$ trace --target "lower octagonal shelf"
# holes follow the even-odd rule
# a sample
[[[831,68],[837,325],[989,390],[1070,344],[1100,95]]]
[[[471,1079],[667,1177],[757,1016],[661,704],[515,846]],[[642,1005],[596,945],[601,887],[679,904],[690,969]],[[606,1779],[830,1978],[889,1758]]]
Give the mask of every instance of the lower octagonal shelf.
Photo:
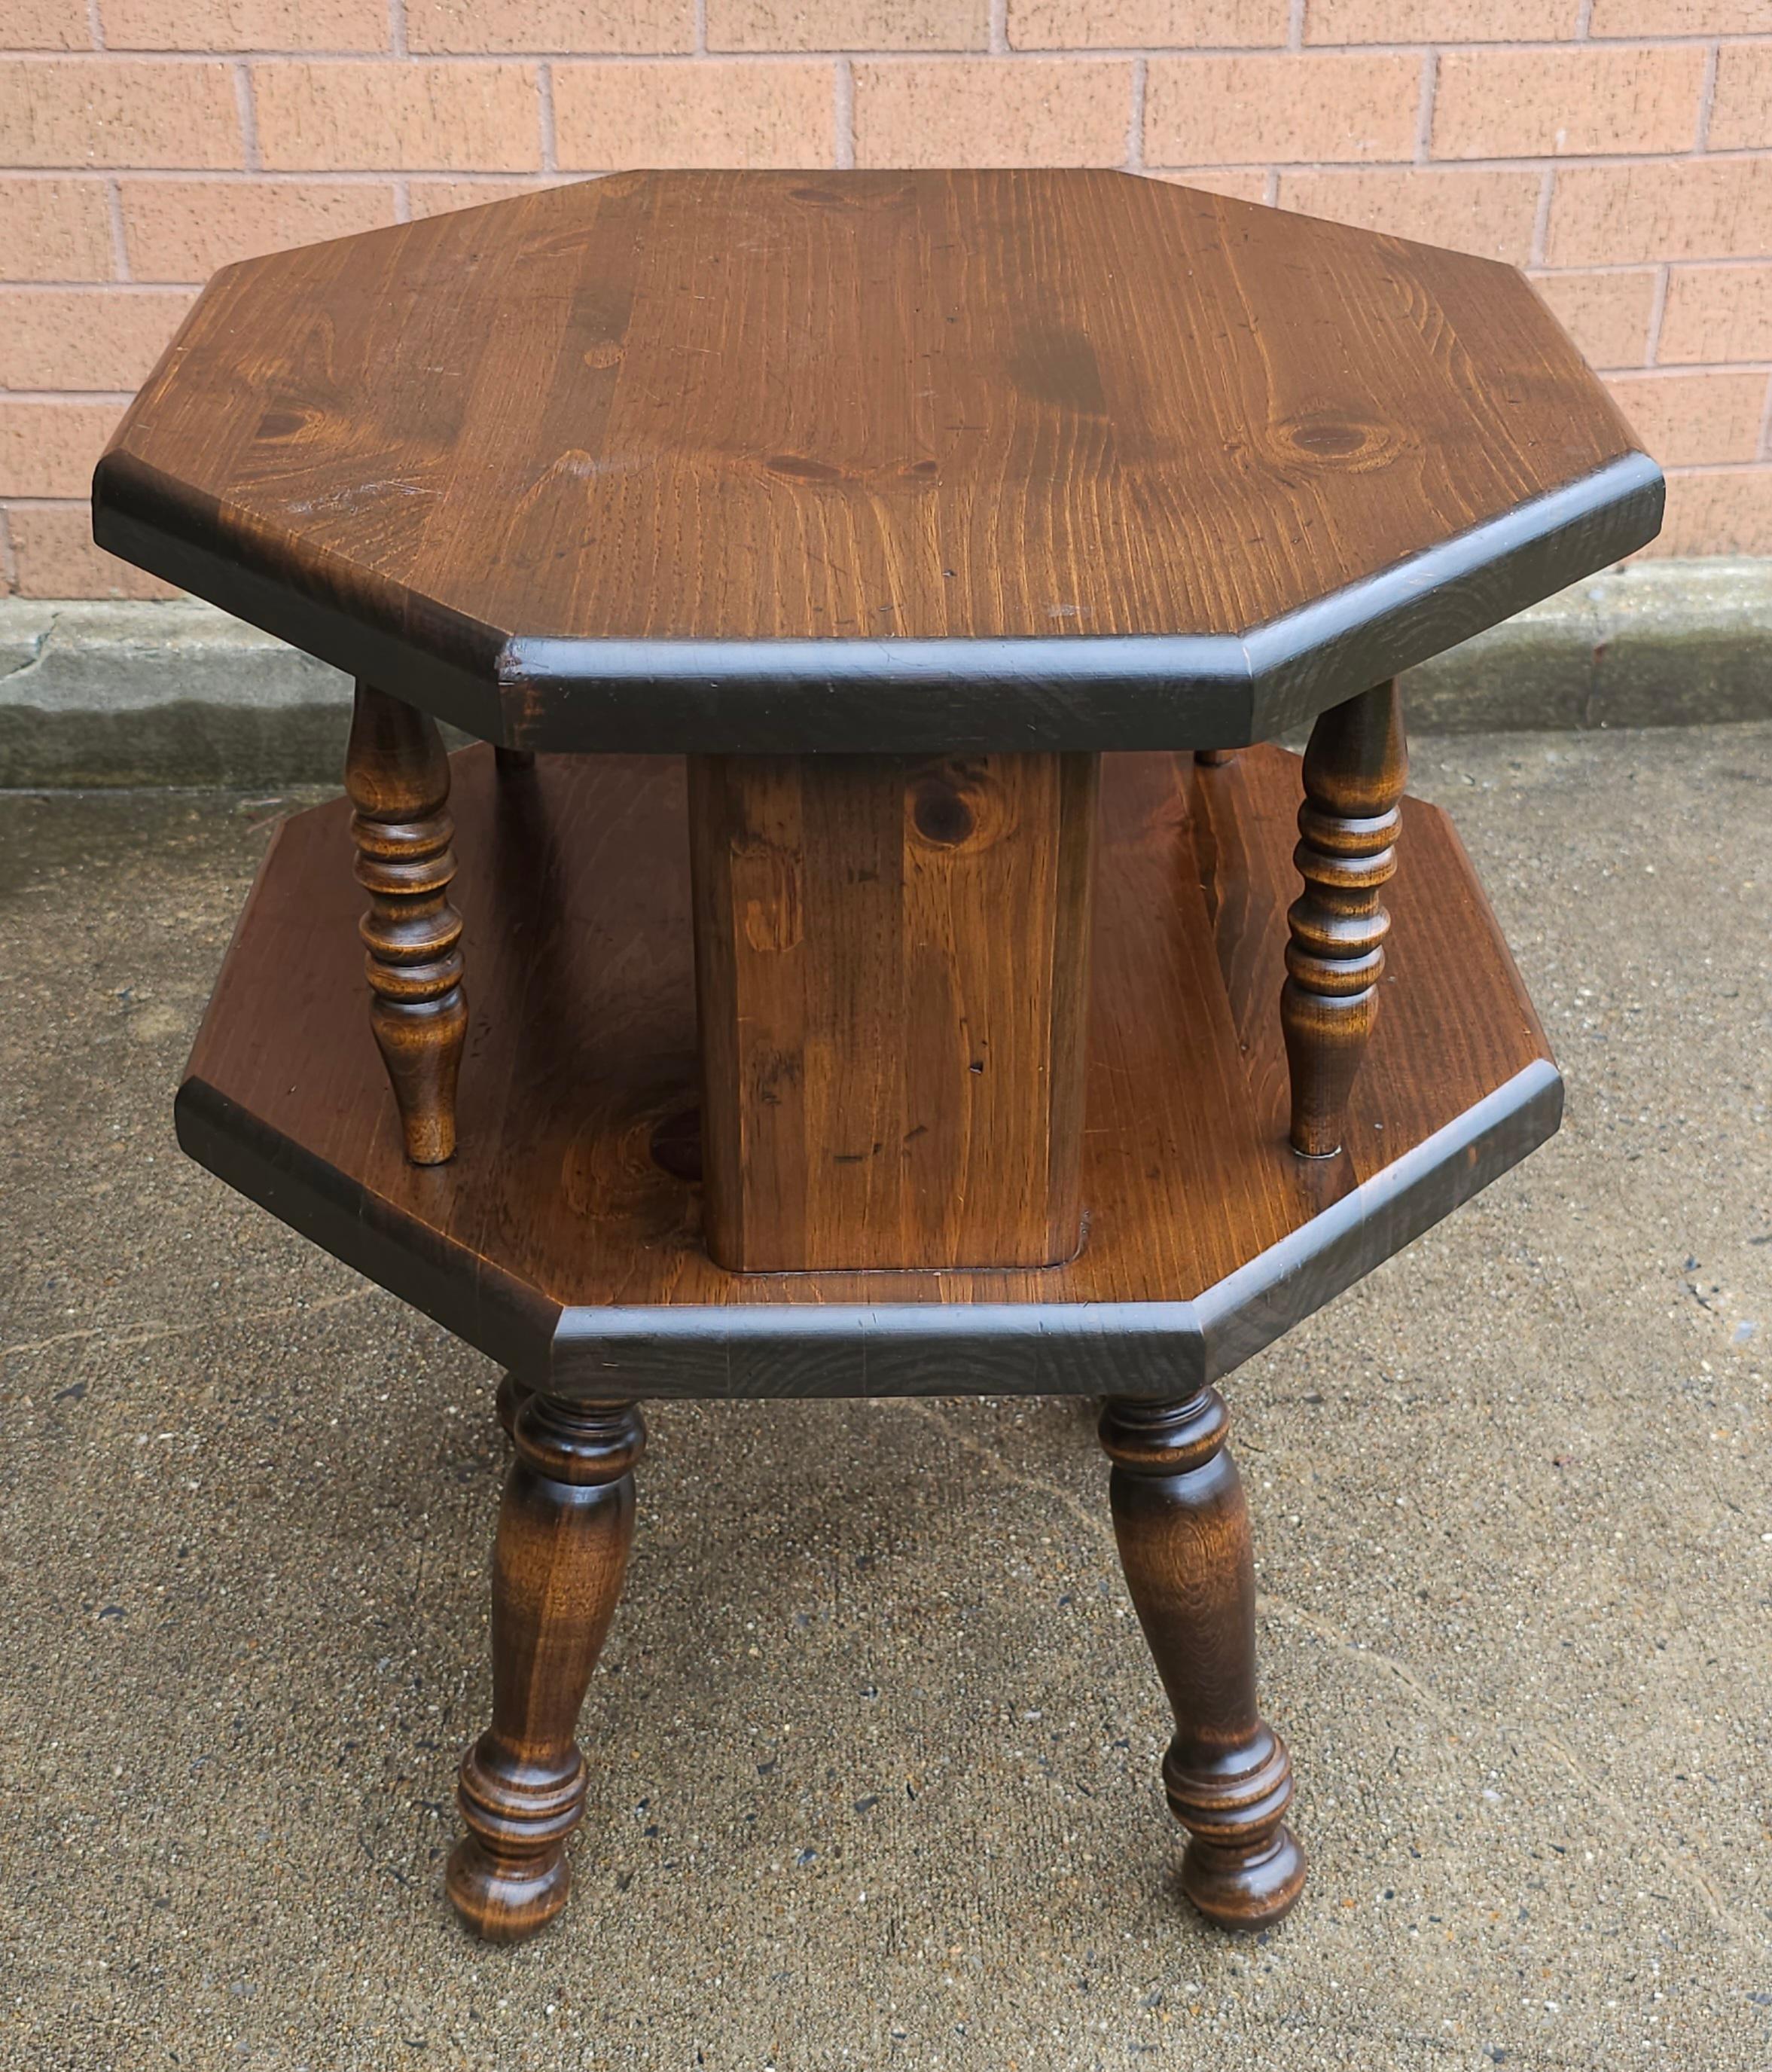
[[[1227,1372],[1515,1163],[1558,1127],[1562,1085],[1529,1001],[1456,833],[1437,808],[1405,800],[1388,968],[1340,1155],[1309,1161],[1291,1153],[1278,1001],[1300,778],[1297,758],[1263,747],[1215,769],[1166,753],[1104,758],[1080,1252],[1043,1269],[737,1275],[715,1266],[702,1248],[694,1166],[697,1046],[682,764],[668,758],[557,758],[501,776],[485,747],[452,762],[471,1026],[460,1088],[458,1153],[445,1167],[408,1166],[368,1015],[345,801],[298,814],[278,832],[235,935],[178,1098],[179,1139],[191,1156],[286,1222],[537,1385],[587,1397],[1007,1392],[1177,1396]]]

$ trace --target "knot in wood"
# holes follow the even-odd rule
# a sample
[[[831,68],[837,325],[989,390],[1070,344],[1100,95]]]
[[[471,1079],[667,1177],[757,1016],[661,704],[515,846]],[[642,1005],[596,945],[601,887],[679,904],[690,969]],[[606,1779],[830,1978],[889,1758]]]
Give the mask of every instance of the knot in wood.
[[[955,758],[935,762],[918,774],[906,791],[911,834],[919,844],[935,848],[981,851],[1013,834],[1022,823],[1016,805],[986,762]]]

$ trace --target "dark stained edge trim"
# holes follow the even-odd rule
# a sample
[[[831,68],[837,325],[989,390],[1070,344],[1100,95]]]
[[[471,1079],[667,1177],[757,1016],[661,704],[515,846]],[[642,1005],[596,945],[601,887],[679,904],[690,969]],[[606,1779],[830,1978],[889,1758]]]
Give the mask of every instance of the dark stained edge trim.
[[[1661,529],[1666,487],[1659,466],[1635,451],[1584,480],[1540,497],[1361,584],[1330,595],[1252,632],[1245,639],[1264,734],[1270,738],[1359,690],[1430,659],[1650,542]]]
[[[1253,1259],[1203,1296],[1194,1305],[1206,1346],[1205,1380],[1227,1375],[1494,1182],[1556,1134],[1564,1116],[1564,1085],[1555,1063],[1545,1057],[1527,1067],[1463,1114],[1271,1250]]]
[[[175,1104],[178,1142],[191,1157],[303,1235],[496,1360],[569,1394],[737,1399],[985,1393],[1166,1396],[1223,1377],[1437,1222],[1556,1133],[1563,1109],[1562,1080],[1548,1059],[1536,1062],[1289,1237],[1194,1301],[1102,1304],[723,1305],[559,1307],[522,1284],[485,1268],[469,1273],[455,1247],[417,1242],[410,1221],[199,1079],[187,1079]]]
[[[561,1312],[553,1349],[549,1384],[571,1395],[723,1398],[911,1396],[971,1393],[1172,1396],[1223,1377],[1449,1213],[1555,1134],[1562,1117],[1563,1083],[1554,1063],[1540,1059],[1297,1231],[1194,1301],[1103,1304],[807,1305],[569,1307]]]
[[[1156,635],[950,639],[705,641],[512,639],[500,659],[508,738],[536,750],[733,752],[1128,750],[1243,746],[1266,738],[1486,628],[1646,544],[1659,530],[1665,487],[1657,464],[1636,452],[1243,636]]]
[[[538,1375],[545,1371],[559,1308],[540,1293],[480,1263],[479,1272],[466,1272],[458,1250],[446,1244],[426,1243],[424,1230],[312,1154],[201,1079],[191,1077],[180,1085],[175,1103],[175,1137],[186,1155],[303,1236],[495,1360]]]
[[[483,739],[544,750],[631,753],[1120,750],[1240,746],[1271,737],[1371,684],[1449,648],[1644,545],[1659,528],[1664,486],[1655,463],[1636,452],[1240,638],[1230,635],[1075,636],[939,640],[635,641],[512,638],[431,601],[369,582],[347,597],[336,577],[313,570],[304,588],[259,538],[234,538],[216,506],[114,448],[100,460],[93,485],[97,544],[351,675],[366,678]]]
[[[577,746],[642,754],[682,747],[709,753],[993,751],[1178,746],[1219,741],[1227,728],[1240,743],[1252,739],[1252,693],[1244,643],[1234,635],[1135,635],[984,639],[702,640],[512,640],[500,662],[508,731],[526,746],[543,751]]]
[[[400,592],[387,603],[366,594],[344,602],[328,590],[299,588],[287,569],[253,566],[252,545],[228,541],[214,500],[202,500],[123,453],[113,450],[100,458],[92,484],[93,530],[95,544],[354,677],[361,677],[481,738],[497,740],[503,712],[494,680],[503,635],[438,606],[424,608]]]

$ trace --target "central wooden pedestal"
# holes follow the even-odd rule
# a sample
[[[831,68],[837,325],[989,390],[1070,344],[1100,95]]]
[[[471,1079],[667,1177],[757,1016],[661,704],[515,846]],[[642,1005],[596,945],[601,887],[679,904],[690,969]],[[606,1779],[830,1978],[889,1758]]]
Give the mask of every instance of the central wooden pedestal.
[[[1089,753],[689,758],[689,816],[702,1087],[705,1239],[714,1260],[732,1272],[1039,1267],[1067,1260],[1078,1249],[1090,912],[1100,758]]]

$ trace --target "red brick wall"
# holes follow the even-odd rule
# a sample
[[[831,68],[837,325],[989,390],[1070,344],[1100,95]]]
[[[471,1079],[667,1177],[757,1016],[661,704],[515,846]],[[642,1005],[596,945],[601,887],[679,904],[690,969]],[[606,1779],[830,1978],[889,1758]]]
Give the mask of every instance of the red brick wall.
[[[636,164],[1088,163],[1180,175],[1228,192],[1489,253],[1527,265],[1671,473],[1667,552],[1772,553],[1772,0],[0,0],[0,576],[27,595],[154,594],[155,587],[89,547],[84,500],[93,458],[202,279],[229,258],[492,197],[519,187]]]

